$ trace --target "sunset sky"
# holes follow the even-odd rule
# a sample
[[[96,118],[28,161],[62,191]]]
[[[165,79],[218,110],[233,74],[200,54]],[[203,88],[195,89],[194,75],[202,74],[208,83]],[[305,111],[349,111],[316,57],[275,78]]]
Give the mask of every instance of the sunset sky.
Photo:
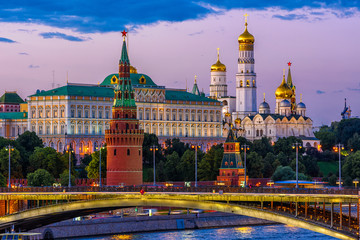
[[[210,66],[216,62],[216,48],[220,48],[220,60],[227,66],[227,80],[229,93],[235,96],[235,76],[237,69],[238,45],[237,39],[244,29],[244,13],[248,14],[249,32],[255,36],[255,69],[258,86],[258,106],[261,102],[264,91],[273,113],[275,101],[274,92],[281,82],[283,69],[287,67],[287,62],[292,61],[292,77],[297,89],[297,99],[302,92],[304,102],[307,106],[307,115],[313,119],[315,127],[341,119],[340,113],[344,106],[344,98],[347,98],[353,112],[353,116],[360,116],[360,25],[359,2],[354,0],[334,1],[283,1],[253,0],[197,1],[170,1],[166,0],[148,1],[116,1],[66,0],[58,1],[38,0],[8,1],[0,0],[0,64],[1,94],[6,90],[17,90],[21,97],[25,98],[39,89],[47,90],[55,86],[66,84],[67,71],[69,82],[95,84],[102,81],[108,74],[116,72],[122,41],[121,32],[124,28],[129,29],[129,52],[131,64],[137,68],[139,73],[147,74],[159,85],[164,85],[169,88],[185,88],[186,84],[191,88],[196,74],[199,87],[209,94],[210,74]]]

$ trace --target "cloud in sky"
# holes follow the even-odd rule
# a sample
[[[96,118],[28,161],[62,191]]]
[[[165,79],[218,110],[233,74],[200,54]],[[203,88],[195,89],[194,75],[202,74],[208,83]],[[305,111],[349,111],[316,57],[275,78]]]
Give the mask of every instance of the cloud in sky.
[[[31,65],[33,64],[29,65],[29,68],[33,69],[40,68],[40,66],[36,65]]]
[[[30,55],[28,53],[24,52],[20,52],[19,55]]]
[[[324,94],[325,92],[326,91],[318,90],[315,92],[318,94]]]
[[[275,14],[277,15],[273,15],[273,18],[278,18],[282,20],[301,20],[305,19],[305,20],[309,18],[306,15],[302,14],[291,14],[281,15]]]
[[[62,39],[70,41],[80,42],[84,41],[89,40],[89,38],[85,39],[85,38],[73,36],[58,32],[44,32],[39,34],[41,36],[45,39],[49,39],[54,38]]]
[[[16,41],[12,40],[12,39],[0,37],[0,42],[11,43],[16,43]]]
[[[278,8],[291,11],[297,9],[306,7],[316,9],[321,8],[342,9],[341,13],[333,13],[340,17],[345,17],[354,13],[352,9],[359,10],[360,6],[360,1],[349,1],[328,0],[314,1],[309,0],[297,1],[277,0],[279,1],[259,0],[255,1],[211,0],[198,2],[190,0],[179,0],[175,2],[166,0],[132,1],[120,1],[106,0],[102,1],[94,0],[80,0],[76,1],[70,0],[55,1],[41,0],[32,1],[22,0],[14,0],[1,3],[0,11],[1,22],[35,23],[50,26],[62,28],[66,28],[85,33],[121,31],[126,26],[130,26],[155,23],[159,21],[164,21],[177,22],[205,17],[209,14],[221,14],[225,11],[235,9],[242,9],[263,10],[269,8]],[[299,19],[300,16],[292,16],[276,16],[288,20]]]

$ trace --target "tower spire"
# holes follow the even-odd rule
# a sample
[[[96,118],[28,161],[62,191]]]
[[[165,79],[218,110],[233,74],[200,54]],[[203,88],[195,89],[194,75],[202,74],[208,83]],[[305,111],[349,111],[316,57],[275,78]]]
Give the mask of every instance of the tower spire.
[[[247,21],[247,17],[250,16],[246,13],[244,14],[245,20],[245,24],[246,28],[248,24]]]
[[[217,48],[217,61],[219,61],[219,49],[221,48]]]
[[[263,101],[266,102],[265,99],[265,93],[263,93]]]
[[[300,94],[300,102],[302,102],[302,94]]]

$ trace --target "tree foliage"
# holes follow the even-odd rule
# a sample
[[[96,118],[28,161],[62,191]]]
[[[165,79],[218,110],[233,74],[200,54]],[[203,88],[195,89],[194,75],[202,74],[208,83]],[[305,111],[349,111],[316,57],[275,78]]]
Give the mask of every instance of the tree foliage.
[[[222,160],[224,152],[223,145],[221,144],[219,145],[215,145],[210,148],[205,154],[203,158],[201,160],[199,165],[198,172],[199,180],[202,181],[207,181],[216,180],[219,173],[219,168],[221,165]]]
[[[29,158],[30,166],[29,166],[27,171],[32,172],[38,169],[44,169],[50,173],[50,174],[56,178],[58,178],[63,171],[67,168],[67,160],[66,156],[65,156],[60,153],[59,153],[54,149],[50,147],[41,148],[37,147],[34,152]]]
[[[69,170],[67,169],[62,173],[60,175],[60,182],[62,186],[68,186],[69,180]],[[71,175],[71,185],[74,186],[75,184],[75,177],[72,173]]]
[[[92,157],[90,163],[85,168],[85,169],[87,173],[87,177],[91,179],[99,179],[100,153],[100,151],[96,151],[90,156]],[[107,150],[106,148],[102,148],[101,151],[101,170],[102,178],[106,178],[106,174],[107,154]]]
[[[51,186],[54,182],[54,178],[49,172],[44,169],[39,169],[34,172],[27,175],[28,185],[31,186],[37,187],[38,186]]]
[[[15,148],[11,148],[14,150],[10,150],[10,170],[11,178],[23,178],[22,166],[20,163],[20,152]],[[0,151],[0,167],[2,175],[4,175],[7,179],[8,177],[9,163],[9,152],[6,148],[2,148]]]

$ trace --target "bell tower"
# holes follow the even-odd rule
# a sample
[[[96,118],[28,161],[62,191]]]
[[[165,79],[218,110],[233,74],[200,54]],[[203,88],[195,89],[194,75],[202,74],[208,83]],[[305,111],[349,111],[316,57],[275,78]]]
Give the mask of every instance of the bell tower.
[[[105,138],[107,145],[107,185],[118,185],[122,184],[127,185],[138,185],[142,184],[143,175],[142,166],[142,145],[144,137],[144,133],[143,130],[139,129],[139,120],[137,120],[137,109],[135,104],[134,93],[131,82],[130,75],[130,63],[127,51],[125,38],[127,33],[124,29],[122,33],[124,38],[121,55],[119,62],[119,78],[117,79],[114,91],[114,101],[112,109],[112,118],[110,121],[110,129],[105,131]]]
[[[245,14],[245,28],[244,32],[240,35],[238,39],[239,47],[238,70],[236,77],[236,111],[233,115],[233,119],[241,118],[241,119],[250,114],[256,114],[257,110],[256,87],[257,86],[256,79],[256,75],[254,69],[255,60],[254,59],[254,36],[248,32],[247,14]]]

